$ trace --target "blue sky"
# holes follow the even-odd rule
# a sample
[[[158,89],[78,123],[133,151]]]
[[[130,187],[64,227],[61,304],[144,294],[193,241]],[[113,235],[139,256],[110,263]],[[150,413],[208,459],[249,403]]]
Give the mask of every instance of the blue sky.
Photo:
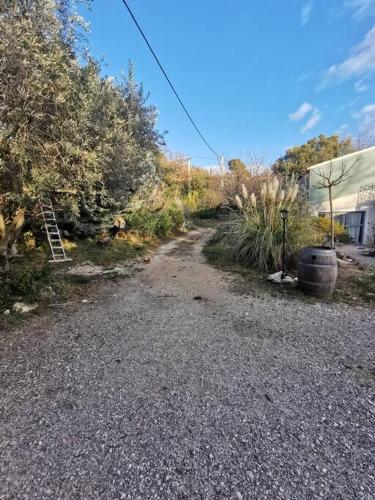
[[[240,157],[246,161],[250,154],[260,154],[270,161],[283,154],[286,148],[301,143],[318,134],[349,133],[356,136],[359,129],[373,126],[375,122],[375,0],[184,0],[129,0],[129,4],[188,109],[213,148],[227,158]],[[150,100],[159,110],[159,129],[168,131],[166,138],[169,151],[192,155],[194,164],[212,165],[216,162],[209,159],[212,155],[196,133],[184,114],[120,0],[94,0],[91,11],[84,14],[92,26],[89,41],[94,56],[105,60],[103,73],[118,77],[130,59],[135,65],[137,78],[150,93]]]

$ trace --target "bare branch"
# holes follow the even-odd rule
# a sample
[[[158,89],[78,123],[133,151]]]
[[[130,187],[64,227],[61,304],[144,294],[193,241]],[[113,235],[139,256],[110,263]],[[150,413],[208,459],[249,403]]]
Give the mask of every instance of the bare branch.
[[[328,174],[321,170],[317,170],[313,173],[322,180],[317,181],[317,189],[327,189],[336,186],[349,179],[351,176],[349,175],[354,166],[358,163],[359,159],[357,158],[350,167],[346,168],[343,161],[341,165],[341,170],[339,174],[335,177],[334,167],[333,165],[333,161],[330,162]]]

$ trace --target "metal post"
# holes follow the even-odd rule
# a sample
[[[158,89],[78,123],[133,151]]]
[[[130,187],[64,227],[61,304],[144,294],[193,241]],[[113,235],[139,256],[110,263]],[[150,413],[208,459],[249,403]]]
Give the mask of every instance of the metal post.
[[[220,157],[220,185],[222,191],[224,188],[224,157],[222,154]]]
[[[282,273],[281,278],[284,279],[285,277],[285,245],[286,227],[286,218],[283,218],[283,236],[282,255]]]
[[[187,158],[188,176],[188,193],[192,192],[191,191],[191,157]]]

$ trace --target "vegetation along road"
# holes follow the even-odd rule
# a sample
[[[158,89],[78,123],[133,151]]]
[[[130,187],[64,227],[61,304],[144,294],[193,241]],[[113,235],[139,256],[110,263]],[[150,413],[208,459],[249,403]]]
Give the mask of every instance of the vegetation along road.
[[[203,228],[165,246],[133,276],[116,283],[106,284],[91,304],[79,304],[41,321],[40,317],[1,338],[1,467],[1,498],[288,498],[374,498],[374,432],[375,410],[374,387],[374,312],[344,305],[314,304],[238,293],[238,280],[243,279],[208,266],[200,250],[212,231]]]

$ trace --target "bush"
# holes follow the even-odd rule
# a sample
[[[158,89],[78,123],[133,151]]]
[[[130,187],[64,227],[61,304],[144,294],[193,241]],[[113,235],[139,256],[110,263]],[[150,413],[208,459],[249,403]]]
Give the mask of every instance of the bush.
[[[262,185],[258,198],[253,194],[249,197],[245,187],[242,191],[242,199],[237,194],[236,198],[239,210],[233,212],[232,217],[226,228],[223,241],[225,250],[230,260],[243,265],[256,268],[262,272],[281,270],[282,258],[283,224],[280,215],[280,208],[288,208],[289,214],[286,236],[286,258],[290,267],[295,267],[298,252],[303,246],[316,244],[320,242],[321,236],[309,214],[307,202],[302,198],[297,198],[298,186],[292,178],[282,189],[276,177]]]
[[[51,272],[50,267],[46,265],[40,269],[24,269],[16,273],[11,276],[11,291],[13,295],[22,296],[26,300],[34,301],[39,299],[40,292],[43,287],[51,282]]]
[[[4,310],[10,307],[15,298],[28,302],[34,302],[40,300],[42,291],[45,287],[47,285],[51,284],[51,271],[50,266],[46,265],[38,269],[25,268],[21,270],[12,272],[0,282],[0,311]]]
[[[166,236],[171,233],[174,226],[173,220],[171,215],[167,212],[158,212],[155,218],[154,233],[155,235],[161,237]]]
[[[168,213],[171,217],[173,222],[173,230],[178,231],[180,231],[183,227],[185,223],[185,219],[184,214],[182,209],[174,205],[168,209]]]
[[[9,283],[5,283],[0,280],[0,312],[1,312],[11,307],[11,292]]]
[[[194,216],[201,219],[209,219],[216,218],[217,216],[217,209],[215,208],[203,208],[199,210],[197,210],[194,214]]]
[[[126,219],[129,228],[134,230],[143,235],[162,237],[169,235],[174,231],[178,231],[182,226],[184,222],[184,216],[182,212],[178,207],[172,206],[167,211],[153,212],[143,209],[128,215]]]
[[[330,239],[330,233],[331,229],[330,222],[330,218],[325,216],[320,216],[315,219],[315,223],[318,230],[322,235],[322,239]],[[350,237],[347,229],[344,225],[337,221],[334,221],[334,231],[335,239],[340,242],[344,243],[348,243],[350,241]]]

